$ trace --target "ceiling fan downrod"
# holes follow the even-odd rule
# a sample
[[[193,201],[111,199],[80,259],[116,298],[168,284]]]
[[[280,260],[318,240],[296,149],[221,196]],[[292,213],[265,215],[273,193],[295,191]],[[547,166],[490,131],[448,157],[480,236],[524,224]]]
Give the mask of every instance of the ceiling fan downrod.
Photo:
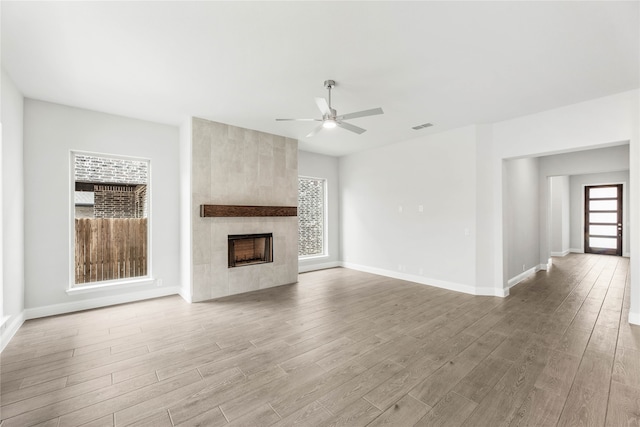
[[[328,92],[328,105],[331,112],[333,113],[333,110],[331,106],[331,90],[334,86],[335,88],[336,82],[333,80],[325,80],[324,83],[324,87],[327,88]]]

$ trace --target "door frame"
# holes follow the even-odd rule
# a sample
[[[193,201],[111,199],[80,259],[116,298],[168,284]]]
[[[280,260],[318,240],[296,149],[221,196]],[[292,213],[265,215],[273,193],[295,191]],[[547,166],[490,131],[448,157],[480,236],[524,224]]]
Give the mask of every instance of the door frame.
[[[614,181],[614,182],[582,184],[582,190],[581,195],[582,199],[581,208],[581,218],[583,237],[581,242],[582,246],[582,253],[588,253],[586,250],[588,246],[586,245],[587,224],[585,223],[586,215],[586,187],[610,186],[621,185],[622,205],[621,204],[622,213],[622,236],[620,237],[621,241],[621,256],[628,257],[628,241],[626,237],[628,235],[627,228],[628,204],[626,192],[628,183],[624,181]]]

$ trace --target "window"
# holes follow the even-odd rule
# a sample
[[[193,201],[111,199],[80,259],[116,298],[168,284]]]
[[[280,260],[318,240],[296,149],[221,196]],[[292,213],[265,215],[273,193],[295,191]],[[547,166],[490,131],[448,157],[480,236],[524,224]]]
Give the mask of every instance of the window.
[[[102,282],[144,277],[149,276],[148,231],[148,204],[149,160],[124,158],[84,153],[72,153],[73,177],[73,206],[74,236],[73,245],[74,259],[72,287],[92,285]]]
[[[326,179],[317,178],[299,177],[298,202],[299,236],[298,255],[302,257],[325,255],[325,233],[326,229],[325,218],[326,184]]]

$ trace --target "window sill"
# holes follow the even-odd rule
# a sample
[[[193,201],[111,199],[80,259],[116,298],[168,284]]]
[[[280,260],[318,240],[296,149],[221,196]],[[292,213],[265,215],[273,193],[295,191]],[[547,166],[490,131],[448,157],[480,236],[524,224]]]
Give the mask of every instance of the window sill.
[[[104,291],[114,289],[123,289],[140,286],[155,284],[155,279],[148,277],[146,277],[128,280],[120,280],[104,282],[99,284],[74,287],[66,290],[67,295],[72,295],[96,292]]]
[[[312,260],[321,259],[325,259],[329,257],[329,255],[327,254],[322,254],[320,255],[313,255],[298,257],[298,260],[301,261]]]

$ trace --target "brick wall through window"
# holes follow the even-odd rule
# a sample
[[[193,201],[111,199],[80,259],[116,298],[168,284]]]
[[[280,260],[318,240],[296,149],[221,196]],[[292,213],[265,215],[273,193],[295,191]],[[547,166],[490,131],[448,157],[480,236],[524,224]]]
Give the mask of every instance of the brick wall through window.
[[[300,177],[299,180],[298,211],[299,227],[299,236],[298,255],[301,256],[324,255],[325,214],[325,192],[326,187],[324,179]]]

